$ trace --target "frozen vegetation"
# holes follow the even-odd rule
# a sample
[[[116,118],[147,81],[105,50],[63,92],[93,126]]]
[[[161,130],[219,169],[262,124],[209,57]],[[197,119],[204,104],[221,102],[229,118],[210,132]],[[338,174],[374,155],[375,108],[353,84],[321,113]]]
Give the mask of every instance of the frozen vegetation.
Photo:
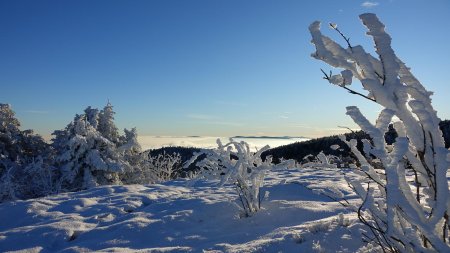
[[[372,138],[363,140],[363,151],[358,149],[356,140],[342,139],[351,149],[360,164],[354,172],[361,177],[348,178],[349,183],[363,202],[357,207],[353,207],[358,214],[359,219],[371,229],[371,235],[364,235],[373,241],[366,247],[389,252],[424,252],[429,251],[450,252],[449,241],[449,220],[450,204],[448,180],[446,176],[449,166],[449,151],[445,147],[443,135],[439,127],[440,120],[432,106],[431,99],[432,92],[427,91],[397,56],[391,46],[391,38],[385,31],[385,27],[374,14],[363,14],[359,17],[368,30],[367,34],[373,38],[377,57],[372,56],[360,46],[352,46],[335,24],[330,24],[331,28],[337,31],[347,43],[348,48],[344,48],[320,33],[320,22],[316,21],[309,27],[316,50],[312,56],[337,68],[345,69],[336,75],[327,74],[323,71],[325,78],[331,83],[346,89],[353,94],[359,95],[384,107],[374,125],[363,115],[356,106],[347,106],[347,114]],[[388,144],[384,137],[391,121],[398,135],[393,144]],[[349,88],[353,79],[359,80],[368,94],[364,95]],[[414,181],[410,181],[411,175],[414,175]]]
[[[7,252],[323,252],[450,252],[449,221],[450,203],[448,179],[450,156],[439,125],[440,121],[431,103],[431,92],[427,91],[397,56],[390,46],[391,39],[384,26],[374,14],[364,14],[360,17],[374,41],[376,56],[372,56],[360,46],[353,46],[335,23],[329,26],[347,43],[345,48],[322,34],[318,20],[309,27],[316,50],[313,57],[341,70],[338,75],[322,71],[329,82],[384,107],[373,125],[355,106],[347,106],[347,113],[360,127],[367,138],[352,139],[341,135],[342,147],[334,143],[329,148],[334,154],[318,152],[299,161],[277,158],[276,164],[271,156],[262,154],[270,151],[268,146],[255,151],[245,142],[232,139],[224,144],[218,139],[217,148],[199,150],[183,165],[184,154],[162,152],[155,155],[140,148],[136,129],[125,129],[122,135],[115,125],[113,107],[109,103],[101,110],[88,107],[63,129],[55,131],[51,145],[30,130],[22,130],[9,104],[0,104],[0,203],[0,252]],[[367,94],[360,93],[351,88],[353,80],[358,80]],[[351,156],[338,155],[346,148],[352,152]],[[395,131],[395,137],[387,138],[389,131]]]

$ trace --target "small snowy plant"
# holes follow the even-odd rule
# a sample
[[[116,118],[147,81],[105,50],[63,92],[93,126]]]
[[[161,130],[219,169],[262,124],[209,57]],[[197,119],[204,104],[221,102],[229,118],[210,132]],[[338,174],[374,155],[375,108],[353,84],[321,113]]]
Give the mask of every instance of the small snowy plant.
[[[138,155],[138,163],[134,165],[130,173],[126,173],[127,178],[123,183],[132,184],[151,184],[164,182],[176,178],[178,170],[182,165],[181,155],[177,153],[169,154],[164,153],[158,155],[152,156],[147,152],[145,152]]]
[[[315,158],[313,158],[314,156],[310,154],[302,159],[306,162],[302,164],[302,167],[306,167],[323,168],[336,168],[337,166],[336,164],[331,162],[332,161],[336,162],[339,159],[335,156],[331,155],[325,155],[322,150]]]
[[[228,143],[224,145],[218,138],[217,140],[218,148],[211,150],[206,150],[195,154],[190,161],[186,163],[185,167],[196,161],[202,154],[207,156],[195,164],[202,169],[197,176],[197,178],[212,179],[219,179],[221,187],[227,183],[233,183],[236,187],[237,192],[239,196],[239,200],[243,208],[245,218],[250,216],[261,208],[261,198],[260,189],[263,185],[266,172],[276,166],[272,164],[272,158],[267,156],[265,160],[261,159],[261,154],[270,148],[266,146],[256,152],[252,152],[249,146],[246,142],[237,142],[232,140]],[[288,160],[277,166],[293,165],[291,160]]]
[[[165,153],[154,156],[150,156],[146,161],[147,165],[147,169],[153,174],[156,182],[162,182],[170,180],[176,177],[177,170],[182,164],[181,155],[177,153],[167,154]]]
[[[328,81],[345,89],[351,93],[359,95],[384,107],[374,125],[354,106],[347,107],[347,114],[360,126],[362,130],[371,136],[371,140],[363,140],[364,152],[360,152],[356,146],[358,141],[342,139],[350,148],[361,164],[355,171],[360,177],[348,177],[348,181],[362,200],[362,204],[356,209],[360,220],[368,226],[374,236],[372,241],[384,252],[450,252],[449,233],[449,187],[446,175],[449,165],[449,152],[445,147],[439,124],[440,120],[432,106],[430,97],[433,93],[426,90],[405,65],[396,55],[391,47],[391,38],[385,31],[385,27],[374,14],[364,14],[359,17],[368,29],[367,33],[374,40],[377,57],[372,56],[360,46],[351,46],[348,39],[338,30],[336,24],[330,27],[335,30],[346,40],[348,48],[344,48],[320,32],[320,22],[316,21],[309,27],[316,50],[312,57],[344,70],[339,74],[335,75],[323,73]],[[395,116],[398,120],[393,124],[398,136],[392,145],[386,143],[384,136]],[[349,88],[353,78],[358,79],[369,94],[365,95]]]

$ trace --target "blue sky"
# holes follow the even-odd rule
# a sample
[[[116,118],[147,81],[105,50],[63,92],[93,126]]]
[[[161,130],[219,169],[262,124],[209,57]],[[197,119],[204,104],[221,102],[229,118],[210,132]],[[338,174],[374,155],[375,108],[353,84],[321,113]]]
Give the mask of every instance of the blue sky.
[[[448,71],[450,67],[450,36],[449,32],[450,1],[399,0],[366,2],[353,0],[305,1],[172,0],[144,1],[10,1],[2,0],[0,6],[0,103],[11,103],[24,128],[31,128],[43,135],[49,135],[53,130],[63,128],[87,106],[103,107],[109,98],[115,109],[117,125],[121,128],[137,127],[140,135],[196,135],[219,136],[248,135],[283,135],[316,137],[338,132],[337,126],[355,126],[345,114],[345,106],[357,105],[373,120],[380,108],[361,98],[353,96],[321,79],[320,68],[331,69],[310,57],[315,48],[310,44],[308,25],[315,20],[337,23],[342,31],[350,37],[353,45],[360,44],[370,49],[372,44],[358,18],[359,13],[375,12],[385,24],[393,39],[393,46],[399,56],[428,89],[436,92],[433,98],[435,108],[442,119],[450,119]],[[340,41],[338,36],[324,26],[325,33]]]

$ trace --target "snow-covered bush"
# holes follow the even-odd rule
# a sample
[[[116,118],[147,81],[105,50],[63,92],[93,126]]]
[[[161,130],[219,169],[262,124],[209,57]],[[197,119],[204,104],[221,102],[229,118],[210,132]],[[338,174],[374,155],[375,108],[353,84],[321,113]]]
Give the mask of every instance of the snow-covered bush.
[[[337,168],[337,164],[335,163],[339,160],[336,156],[330,155],[325,155],[322,150],[316,157],[315,157],[311,155],[306,156],[303,160],[306,162],[302,163],[302,167],[306,167],[325,168]]]
[[[219,185],[223,186],[226,182],[235,184],[236,188],[245,216],[250,216],[261,208],[261,198],[260,189],[263,185],[266,172],[275,167],[286,167],[296,163],[291,160],[284,161],[281,165],[272,165],[272,158],[267,156],[264,162],[260,155],[270,147],[266,146],[256,152],[252,152],[248,144],[244,142],[231,141],[225,145],[217,138],[218,147],[215,149],[202,151],[195,154],[190,161],[186,163],[185,167],[196,161],[202,154],[207,156],[195,164],[202,169],[197,175],[197,178],[211,179],[213,180],[220,179]]]
[[[165,153],[154,156],[150,156],[146,162],[149,171],[155,175],[156,182],[163,182],[174,178],[176,170],[181,167],[181,155],[177,153],[167,154]]]
[[[350,148],[359,161],[360,166],[354,171],[361,177],[348,177],[348,180],[363,203],[356,209],[361,221],[366,224],[374,235],[373,241],[383,252],[450,252],[449,235],[449,187],[446,175],[449,165],[449,152],[445,147],[437,115],[431,104],[431,95],[411,73],[409,69],[396,55],[391,47],[391,38],[385,31],[385,27],[374,14],[364,14],[359,16],[368,30],[367,34],[373,38],[378,57],[372,56],[360,46],[351,46],[348,39],[338,30],[336,25],[331,24],[331,28],[339,32],[347,43],[348,48],[344,48],[320,32],[320,22],[316,21],[309,27],[316,50],[312,57],[344,70],[339,74],[335,75],[323,73],[328,81],[345,89],[351,93],[359,95],[384,107],[374,125],[354,106],[347,107],[347,113],[365,132],[371,136],[371,140],[364,140],[364,154],[356,148],[357,141],[342,139]],[[393,124],[398,136],[392,145],[386,143],[384,136],[395,115],[398,120]],[[369,94],[365,95],[349,88],[353,78],[358,79]]]
[[[164,153],[159,155],[151,156],[148,152],[144,152],[135,155],[133,159],[134,163],[132,163],[131,170],[123,174],[123,183],[128,184],[150,184],[164,182],[176,178],[176,173],[182,165],[181,155],[177,153],[169,154]]]
[[[137,139],[137,133],[136,128],[129,130],[125,129],[125,136],[119,138],[124,140],[125,143],[119,147],[119,151],[130,166],[129,170],[126,171],[120,175],[122,183],[127,184],[149,184],[167,181],[175,178],[177,170],[182,167],[181,155],[177,153],[169,154],[164,153],[154,156],[150,155],[150,152],[142,152],[142,149]]]
[[[24,198],[30,198],[39,197],[57,193],[60,191],[60,181],[58,180],[58,176],[57,169],[52,165],[52,161],[48,158],[46,159],[41,156],[38,156],[30,163],[23,169],[23,181],[21,182],[22,186],[21,188],[24,189]]]

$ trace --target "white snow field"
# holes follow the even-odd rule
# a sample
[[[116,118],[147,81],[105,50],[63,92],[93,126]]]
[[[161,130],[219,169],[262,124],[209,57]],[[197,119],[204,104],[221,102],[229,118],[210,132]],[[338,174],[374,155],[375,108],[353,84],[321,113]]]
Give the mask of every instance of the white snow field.
[[[210,182],[200,181],[190,185],[188,180],[178,180],[152,185],[103,186],[75,193],[66,193],[48,197],[0,204],[0,252],[199,252],[355,252],[363,245],[361,232],[367,230],[357,219],[356,215],[347,210],[337,202],[319,193],[328,192],[332,193],[339,188],[350,201],[356,201],[339,170],[331,168],[297,168],[268,172],[262,192],[268,191],[262,201],[262,209],[251,217],[240,218],[236,192],[232,184],[221,188]]]

